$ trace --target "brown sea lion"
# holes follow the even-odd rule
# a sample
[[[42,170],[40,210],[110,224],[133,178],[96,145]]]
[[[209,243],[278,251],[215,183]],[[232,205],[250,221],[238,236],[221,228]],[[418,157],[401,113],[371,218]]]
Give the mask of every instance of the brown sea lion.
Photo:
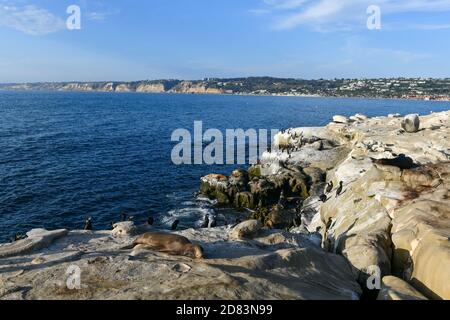
[[[203,248],[199,245],[193,244],[185,237],[178,235],[165,233],[155,232],[148,232],[138,237],[133,243],[133,247],[137,245],[143,245],[152,250],[165,253],[172,255],[176,255],[187,256],[192,258],[199,259],[203,258]]]

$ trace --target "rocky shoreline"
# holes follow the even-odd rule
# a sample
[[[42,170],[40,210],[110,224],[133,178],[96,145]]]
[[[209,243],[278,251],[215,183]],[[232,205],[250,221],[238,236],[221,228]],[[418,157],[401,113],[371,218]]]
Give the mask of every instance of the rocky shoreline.
[[[137,234],[154,230],[150,225],[136,226],[131,222],[118,223],[112,231],[32,230],[26,238],[9,244],[0,245],[0,299],[359,299],[372,296],[381,299],[450,299],[450,110],[425,116],[404,118],[397,116],[369,118],[361,114],[348,118],[337,115],[327,127],[289,129],[275,136],[275,148],[264,153],[259,163],[246,170],[234,170],[230,176],[211,174],[201,178],[200,193],[218,201],[219,206],[232,207],[249,211],[248,221],[234,225],[173,231],[204,247],[204,260],[175,256],[130,246]],[[80,286],[75,289],[68,289],[68,270],[75,266],[80,272]],[[376,278],[378,271],[382,290],[368,290],[367,281]],[[242,227],[251,224],[251,232]]]

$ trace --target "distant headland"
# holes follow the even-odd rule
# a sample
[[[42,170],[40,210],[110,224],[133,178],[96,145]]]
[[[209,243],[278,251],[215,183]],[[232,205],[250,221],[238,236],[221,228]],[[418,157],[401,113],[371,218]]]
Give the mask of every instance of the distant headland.
[[[49,82],[0,84],[0,90],[35,91],[71,91],[94,92],[123,92],[156,93],[207,94],[267,95],[280,96],[307,96],[340,97],[383,98],[428,100],[450,101],[450,78],[441,79],[429,78],[389,78],[367,79],[322,79],[310,80],[287,78],[261,77],[247,77],[243,78],[206,78],[202,80],[148,80],[128,82],[114,81],[92,82]]]

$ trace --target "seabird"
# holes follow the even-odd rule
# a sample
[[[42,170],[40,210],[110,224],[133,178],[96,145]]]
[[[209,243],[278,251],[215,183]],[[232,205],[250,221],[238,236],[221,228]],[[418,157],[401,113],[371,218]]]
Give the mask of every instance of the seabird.
[[[147,220],[147,224],[149,225],[153,225],[154,221],[154,218],[153,217],[149,217]]]
[[[334,186],[333,182],[331,180],[327,185],[326,189],[326,193],[330,193],[332,190]]]
[[[293,220],[293,225],[296,227],[300,227],[302,224],[301,215],[297,215]]]
[[[328,199],[326,195],[325,194],[321,194],[319,198],[321,202],[325,203]]]
[[[91,229],[92,231],[92,219],[90,216],[85,222],[84,230],[90,231]]]
[[[205,214],[204,219],[203,217],[203,221],[200,227],[203,228],[207,228],[209,224],[209,214]]]
[[[280,197],[278,203],[278,204],[284,208],[286,206],[287,202],[287,201],[284,194],[284,190],[281,190]]]
[[[122,213],[121,216],[121,221],[123,222],[127,220],[127,215],[124,213]]]
[[[208,227],[209,228],[214,228],[218,225],[217,224],[216,220],[214,216],[210,216]]]
[[[134,216],[130,216],[129,218],[128,216],[128,221],[133,221],[134,220]]]
[[[14,242],[25,239],[28,237],[25,235],[20,233],[16,233],[14,237],[14,238],[11,239],[11,242]]]
[[[343,189],[343,181],[340,181],[339,184],[339,186],[336,191],[336,197],[337,197],[342,193]]]
[[[171,230],[174,230],[172,231],[176,230],[178,225],[180,221],[178,219],[174,221],[171,226]]]

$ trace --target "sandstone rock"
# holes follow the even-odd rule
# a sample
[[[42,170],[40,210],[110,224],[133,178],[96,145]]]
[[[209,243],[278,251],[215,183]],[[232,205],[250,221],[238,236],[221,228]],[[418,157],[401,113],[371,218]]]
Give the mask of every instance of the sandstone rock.
[[[256,235],[258,232],[263,226],[260,220],[248,220],[239,224],[232,229],[230,233],[230,237],[234,239],[250,238]]]
[[[402,122],[402,127],[406,132],[410,133],[414,133],[418,131],[420,127],[420,119],[418,114],[416,114],[406,115]]]
[[[120,222],[113,225],[113,229],[110,234],[116,237],[131,236],[136,234],[137,229],[133,221],[125,221],[124,222]]]
[[[290,299],[357,299],[362,291],[352,277],[349,266],[343,257],[326,253],[298,236],[277,232],[265,232],[261,238],[236,242],[230,241],[225,228],[195,230],[189,229],[178,233],[204,246],[207,259],[201,260],[193,260],[186,257],[172,256],[146,250],[132,256],[130,249],[120,249],[132,240],[127,237],[110,237],[107,232],[88,232],[74,231],[59,239],[50,247],[40,252],[31,253],[25,258],[8,258],[2,261],[12,270],[27,270],[14,277],[14,281],[9,281],[10,273],[0,270],[0,299],[102,300],[159,299],[167,300],[190,299],[198,300],[211,299],[219,300]],[[80,290],[71,290],[67,288],[66,283],[68,267],[77,265],[82,271],[82,281]],[[60,262],[48,258],[48,254],[57,256],[72,249],[82,254],[69,261]],[[54,263],[30,267],[28,262],[45,253],[45,259]]]
[[[213,198],[217,200],[219,204],[223,205],[227,205],[230,203],[230,199],[232,199],[234,195],[230,197],[227,193],[227,189],[229,186],[229,182],[227,177],[221,174],[210,174],[201,178],[200,188],[200,192],[208,197]]]
[[[345,123],[332,123],[323,128],[299,128],[286,131],[279,139],[291,144],[292,134],[302,134],[302,149],[293,151],[289,159],[284,159],[282,153],[266,153],[261,162],[260,175],[248,183],[248,190],[257,200],[262,190],[268,194],[268,190],[284,191],[285,195],[305,199],[301,211],[301,227],[297,227],[300,234],[319,232],[323,240],[321,245],[328,251],[342,255],[348,260],[356,278],[363,284],[373,266],[380,267],[383,276],[394,274],[405,280],[429,298],[448,298],[449,269],[449,194],[450,186],[448,164],[450,156],[450,126],[450,111],[420,117],[420,124],[424,128],[411,135],[399,130],[401,119],[380,117],[362,119],[353,125]],[[293,208],[284,209],[269,202],[253,212],[251,216],[271,226],[286,228],[292,220]],[[333,181],[335,188],[341,180],[344,185],[343,192],[337,196],[334,189],[323,203],[319,198],[323,185],[315,176],[313,167],[326,171],[326,181]],[[370,159],[394,159],[403,154],[408,156],[416,168],[400,168]],[[315,150],[309,143],[319,141],[332,141],[321,150]]]
[[[49,246],[54,240],[67,235],[68,231],[64,229],[51,231],[48,231],[44,229],[34,229],[27,233],[28,238],[4,245],[0,245],[0,258],[12,256],[20,255]]]
[[[427,298],[425,297],[413,287],[409,284],[401,279],[393,276],[387,276],[382,279],[382,287],[380,291],[378,296],[378,300],[427,300]]]
[[[337,115],[333,116],[333,122],[338,123],[347,124],[349,121],[347,117],[340,115]]]
[[[361,121],[364,121],[368,119],[369,118],[365,115],[360,113],[358,113],[354,115],[354,117]]]

